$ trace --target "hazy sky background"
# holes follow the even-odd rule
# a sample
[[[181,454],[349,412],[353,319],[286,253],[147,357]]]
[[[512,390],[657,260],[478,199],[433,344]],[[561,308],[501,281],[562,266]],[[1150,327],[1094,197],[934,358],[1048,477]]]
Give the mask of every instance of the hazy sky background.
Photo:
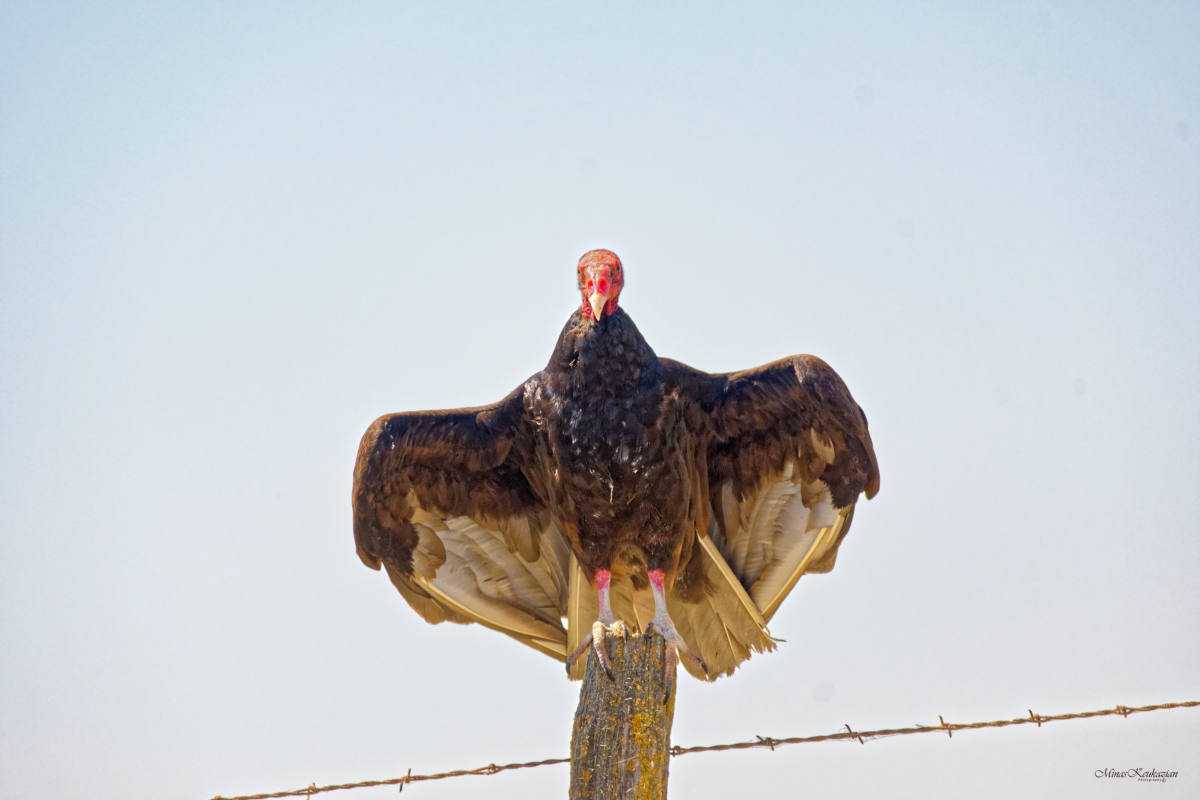
[[[628,269],[622,303],[658,352],[713,371],[747,367],[795,352],[818,353],[840,372],[869,417],[882,471],[881,495],[860,507],[833,574],[803,579],[770,626],[787,644],[712,685],[682,676],[673,742],[685,745],[936,722],[976,720],[1200,698],[1200,311],[1200,8],[1195,3],[917,4],[643,4],[157,3],[6,3],[0,6],[0,789],[4,798],[205,798],[565,755],[578,690],[557,663],[480,626],[427,625],[353,551],[349,495],[357,438],[379,413],[494,402],[542,366],[575,304],[574,263],[590,247],[614,248]],[[671,797],[1198,797],[1200,789],[1200,710],[1183,710],[1045,726],[684,757],[671,766]],[[412,786],[420,799],[564,797],[566,766]],[[1180,778],[1153,788],[1093,777],[1098,768],[1178,769]],[[391,797],[393,787],[337,796]]]

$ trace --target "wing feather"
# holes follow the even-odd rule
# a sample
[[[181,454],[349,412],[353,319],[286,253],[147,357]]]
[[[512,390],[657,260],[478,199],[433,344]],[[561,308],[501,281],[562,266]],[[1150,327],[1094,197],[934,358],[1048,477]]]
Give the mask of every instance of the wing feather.
[[[706,533],[698,537],[713,567],[711,604],[724,623],[731,644],[721,646],[714,633],[701,634],[714,650],[701,652],[713,672],[720,675],[724,656],[736,658],[729,671],[744,657],[738,647],[756,649],[754,630],[735,627],[737,605],[753,607],[754,615],[742,618],[764,627],[803,574],[832,570],[838,548],[849,530],[858,495],[874,496],[879,487],[879,472],[865,416],[838,375],[819,358],[801,355],[789,357],[749,371],[712,375],[663,358],[665,379],[696,399],[712,425],[707,458],[711,512]]]
[[[484,407],[381,416],[369,427],[360,444],[353,494],[356,545],[361,559],[374,570],[383,566],[405,600],[428,622],[475,622],[500,631],[557,659],[565,659],[566,633],[562,620],[570,589],[570,551],[559,527],[524,475],[533,465],[523,386],[498,403]]]

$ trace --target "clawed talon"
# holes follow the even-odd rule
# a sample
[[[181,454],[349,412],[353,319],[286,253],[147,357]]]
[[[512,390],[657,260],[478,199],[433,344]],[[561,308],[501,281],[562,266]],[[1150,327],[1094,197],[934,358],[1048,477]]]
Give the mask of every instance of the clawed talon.
[[[592,627],[592,633],[582,641],[566,660],[566,669],[569,674],[576,659],[585,653],[589,645],[594,649],[599,663],[610,680],[615,679],[611,661],[604,645],[605,637],[611,635],[619,636],[623,639],[628,638],[628,630],[622,621],[616,620],[606,626],[601,620],[597,620]]]
[[[677,666],[679,655],[683,655],[699,667],[704,674],[708,674],[707,665],[688,648],[670,622],[669,618],[664,622],[651,621],[647,626],[644,635],[649,636],[655,632],[665,640],[664,693],[663,700],[664,704],[668,702],[675,687]]]
[[[614,680],[614,675],[610,659],[605,646],[605,637],[609,634],[619,635],[624,639],[627,635],[627,631],[623,623],[618,620],[606,626],[602,621],[598,620],[593,623],[591,641],[599,662],[610,680]]]

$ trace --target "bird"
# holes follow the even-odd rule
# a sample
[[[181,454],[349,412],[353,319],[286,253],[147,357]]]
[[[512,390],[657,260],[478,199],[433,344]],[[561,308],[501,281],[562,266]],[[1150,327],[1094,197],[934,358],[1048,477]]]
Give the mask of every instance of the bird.
[[[571,679],[582,678],[589,646],[610,678],[613,673],[604,638],[655,632],[665,639],[667,694],[673,689],[677,663],[704,681],[730,674],[753,654],[776,649],[768,624],[802,575],[831,571],[861,495],[871,498],[879,491],[879,470],[865,415],[835,371],[815,355],[793,355],[753,369],[714,375],[656,355],[620,302],[626,269],[614,251],[599,248],[585,253],[575,267],[581,302],[564,325],[546,366],[491,406],[386,414],[373,421],[360,440],[351,495],[357,555],[371,569],[383,569],[404,599],[427,622],[481,623],[564,663]]]

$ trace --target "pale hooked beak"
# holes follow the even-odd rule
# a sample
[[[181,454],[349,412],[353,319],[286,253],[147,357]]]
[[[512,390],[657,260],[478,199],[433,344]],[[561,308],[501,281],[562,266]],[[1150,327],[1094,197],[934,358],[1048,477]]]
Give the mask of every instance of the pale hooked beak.
[[[589,296],[588,301],[593,313],[594,320],[600,320],[604,308],[607,301],[607,296],[597,290]]]

